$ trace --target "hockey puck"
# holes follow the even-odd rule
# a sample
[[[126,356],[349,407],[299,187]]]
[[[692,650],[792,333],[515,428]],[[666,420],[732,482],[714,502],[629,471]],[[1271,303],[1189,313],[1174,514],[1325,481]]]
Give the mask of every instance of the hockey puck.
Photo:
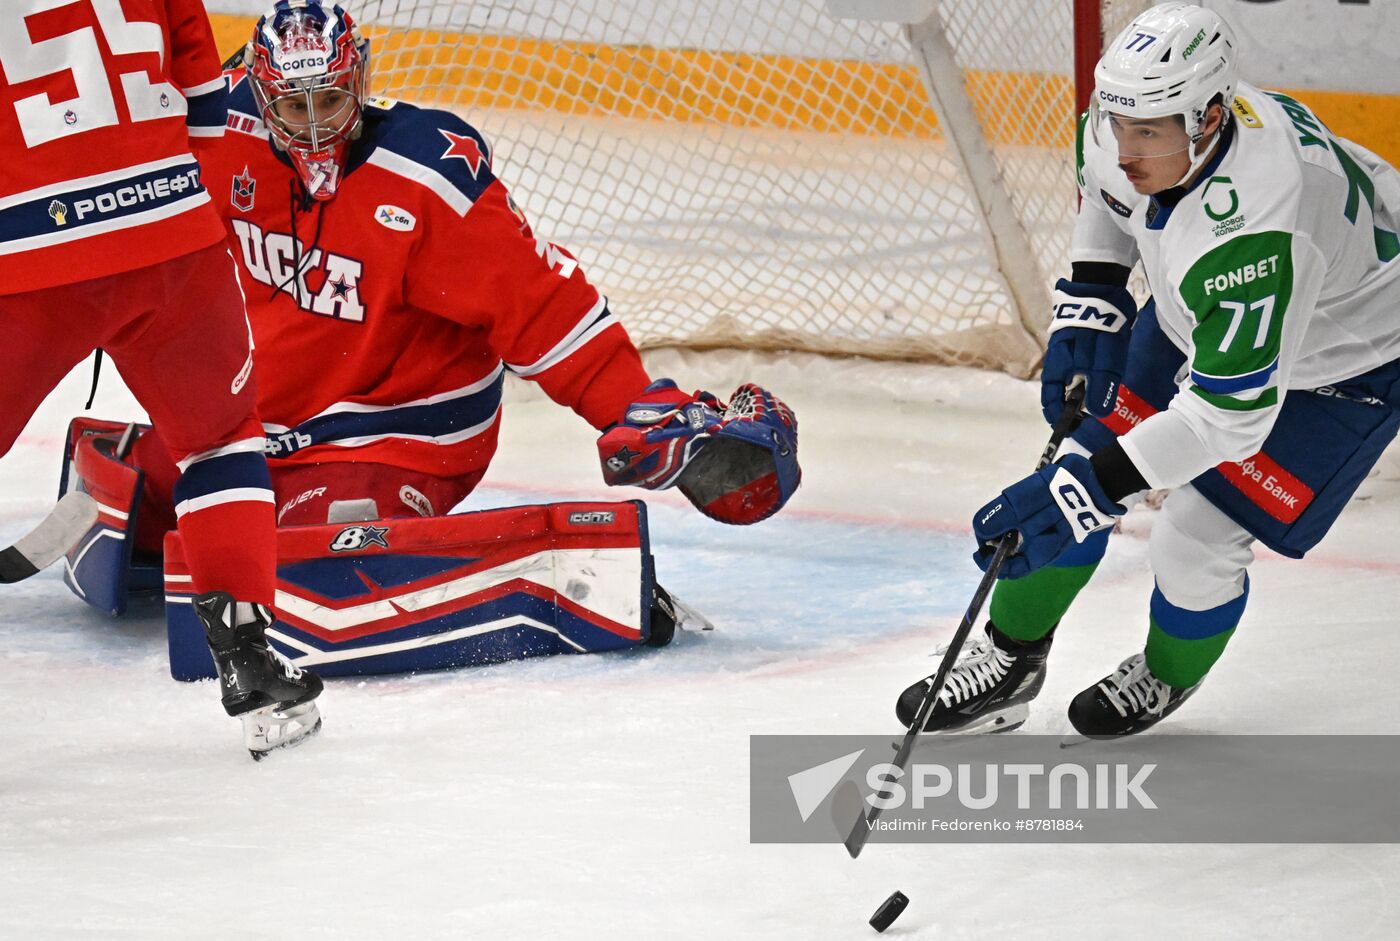
[[[896,891],[881,904],[869,921],[870,925],[878,932],[883,933],[902,913],[908,905],[909,899],[901,891]]]

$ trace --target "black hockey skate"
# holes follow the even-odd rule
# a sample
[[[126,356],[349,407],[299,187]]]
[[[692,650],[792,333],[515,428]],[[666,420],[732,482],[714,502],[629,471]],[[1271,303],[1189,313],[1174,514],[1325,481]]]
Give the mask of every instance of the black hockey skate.
[[[1010,638],[988,621],[985,634],[964,648],[951,670],[922,731],[947,733],[1002,732],[1014,730],[1027,720],[1030,702],[1043,686],[1046,670],[1045,661],[1053,639],[1053,630],[1039,641],[1024,643]],[[907,727],[913,721],[934,679],[932,675],[908,687],[899,697],[896,712],[900,722]]]
[[[261,605],[249,605],[251,617],[238,618],[238,603],[226,592],[211,592],[194,598],[194,609],[205,626],[206,636],[218,670],[222,702],[227,714],[242,719],[245,743],[254,759],[260,759],[273,749],[297,744],[319,731],[322,721],[314,701],[324,687],[319,677],[299,669],[269,647],[264,632],[271,622],[270,611]]]
[[[1078,694],[1068,708],[1068,718],[1078,733],[1089,738],[1108,738],[1134,734],[1149,728],[1174,711],[1200,687],[1200,683],[1185,689],[1169,686],[1155,677],[1147,667],[1144,654],[1138,653],[1123,661],[1112,674]]]

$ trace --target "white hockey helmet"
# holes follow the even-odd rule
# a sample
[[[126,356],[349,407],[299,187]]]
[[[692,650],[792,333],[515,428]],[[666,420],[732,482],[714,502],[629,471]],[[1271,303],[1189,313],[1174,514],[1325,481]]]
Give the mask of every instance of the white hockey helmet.
[[[1138,16],[1111,41],[1095,69],[1095,87],[1088,125],[1097,142],[1107,145],[1115,128],[1114,116],[1123,119],[1149,119],[1180,115],[1189,145],[1178,140],[1174,146],[1159,153],[1136,151],[1133,156],[1157,156],[1178,152],[1202,139],[1209,104],[1218,98],[1228,119],[1237,83],[1237,46],[1232,28],[1217,12],[1192,4],[1174,2],[1158,4]],[[1193,158],[1193,172],[1198,162]]]

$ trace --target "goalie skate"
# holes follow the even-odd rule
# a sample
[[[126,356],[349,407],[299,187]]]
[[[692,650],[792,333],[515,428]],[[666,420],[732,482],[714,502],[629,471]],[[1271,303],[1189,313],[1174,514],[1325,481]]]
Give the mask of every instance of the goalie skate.
[[[677,629],[688,632],[714,631],[714,625],[695,609],[667,591],[659,584],[654,584],[652,609],[650,623],[650,637],[646,642],[648,646],[659,647],[668,645],[672,640]]]
[[[1022,644],[1008,637],[989,622],[985,634],[968,645],[958,657],[921,731],[948,734],[1013,731],[1028,719],[1030,701],[1039,693],[1045,678],[1045,660],[1053,638],[1053,632],[1037,642]],[[900,722],[906,726],[912,724],[935,678],[929,676],[907,688],[898,700],[896,711]],[[938,651],[939,656],[947,651],[945,647]]]

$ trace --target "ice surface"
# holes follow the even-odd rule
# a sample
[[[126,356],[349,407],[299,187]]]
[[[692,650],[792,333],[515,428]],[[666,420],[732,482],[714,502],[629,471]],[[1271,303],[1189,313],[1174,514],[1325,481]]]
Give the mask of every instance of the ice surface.
[[[742,375],[778,388],[800,414],[805,485],[784,514],[754,529],[722,528],[668,495],[650,501],[657,567],[664,584],[711,616],[719,630],[648,653],[558,658],[432,675],[330,682],[322,700],[326,731],[310,745],[255,765],[240,748],[238,724],[222,715],[213,684],[179,685],[168,678],[159,611],[112,622],[78,604],[52,570],[6,591],[0,629],[0,796],[0,938],[133,938],[812,939],[866,937],[869,913],[896,887],[913,899],[890,938],[1393,937],[1400,850],[1392,846],[872,846],[855,862],[838,846],[755,846],[748,843],[747,741],[750,733],[892,732],[895,694],[933,665],[927,654],[951,633],[975,581],[966,522],[976,505],[1033,464],[1045,435],[1032,385],[977,371],[787,358],[656,356],[652,371],[726,392]],[[1170,723],[1195,733],[1392,732],[1397,717],[1395,612],[1400,601],[1400,502],[1390,485],[1372,485],[1307,563],[1260,557],[1247,621],[1205,687]],[[1047,685],[1026,729],[1060,733],[1067,699],[1142,643],[1149,582],[1144,537],[1153,516],[1138,510],[1058,638]],[[512,390],[500,456],[473,505],[573,496],[631,496],[600,487],[589,428],[536,393]],[[48,401],[0,468],[0,538],[11,540],[43,514],[53,498],[64,422],[81,408],[89,374],[81,366]],[[108,418],[140,415],[109,371],[95,413]]]

